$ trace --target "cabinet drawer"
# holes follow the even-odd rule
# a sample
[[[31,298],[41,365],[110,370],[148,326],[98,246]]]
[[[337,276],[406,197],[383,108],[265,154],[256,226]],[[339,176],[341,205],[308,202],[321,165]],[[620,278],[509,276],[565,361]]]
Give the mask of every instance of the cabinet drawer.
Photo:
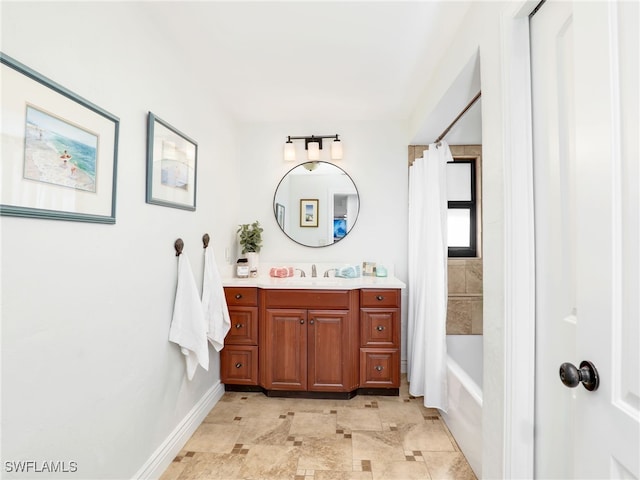
[[[360,312],[360,335],[362,347],[376,347],[399,348],[399,331],[398,324],[399,320],[398,309],[390,309],[362,308]]]
[[[265,308],[300,308],[349,309],[350,305],[350,291],[340,290],[288,290],[275,289],[263,291]],[[357,302],[357,292],[355,298]]]
[[[360,351],[360,387],[385,388],[399,388],[400,384],[399,363],[399,349],[378,349],[362,348]]]
[[[222,383],[244,385],[258,385],[258,347],[254,346],[226,346],[221,352],[221,379]]]
[[[361,307],[370,307],[374,308],[387,307],[399,307],[400,301],[400,290],[396,289],[362,289],[360,300]]]
[[[258,292],[257,288],[247,287],[224,287],[226,300],[228,306],[257,306]]]
[[[234,306],[229,308],[231,327],[225,338],[225,344],[238,345],[257,345],[258,341],[258,307]]]

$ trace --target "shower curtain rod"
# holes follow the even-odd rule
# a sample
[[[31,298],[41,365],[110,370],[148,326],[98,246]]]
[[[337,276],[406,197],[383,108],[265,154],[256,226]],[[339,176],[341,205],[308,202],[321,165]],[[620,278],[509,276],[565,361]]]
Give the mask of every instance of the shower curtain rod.
[[[461,118],[476,102],[481,96],[481,91],[479,91],[474,97],[443,132],[440,135],[434,142],[435,144],[439,144],[449,132]]]

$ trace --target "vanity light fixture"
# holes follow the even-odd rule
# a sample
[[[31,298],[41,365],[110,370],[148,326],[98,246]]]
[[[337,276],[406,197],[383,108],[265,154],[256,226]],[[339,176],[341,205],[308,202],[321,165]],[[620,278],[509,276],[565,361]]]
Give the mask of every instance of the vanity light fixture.
[[[318,136],[288,136],[284,148],[284,161],[295,161],[295,147],[292,140],[305,140],[305,150],[307,150],[307,159],[311,161],[316,161],[320,159],[320,151],[323,147],[322,139],[333,139],[331,146],[331,160],[341,160],[343,155],[342,145],[337,133],[336,135]]]

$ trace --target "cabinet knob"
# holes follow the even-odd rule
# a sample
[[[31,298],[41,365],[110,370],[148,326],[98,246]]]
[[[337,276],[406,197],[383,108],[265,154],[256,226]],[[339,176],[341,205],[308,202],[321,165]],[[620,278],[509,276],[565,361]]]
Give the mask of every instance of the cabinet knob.
[[[312,324],[314,324],[315,320],[313,319],[311,319],[309,323]]]
[[[383,331],[385,327],[381,325],[378,325],[376,328],[376,330],[381,332],[382,331]]]
[[[239,329],[243,327],[243,324],[239,323],[238,322],[235,326],[236,329]]]
[[[240,299],[242,298],[242,294],[239,293],[235,295],[235,298],[239,300]]]
[[[240,368],[242,367],[242,363],[236,363],[235,366],[236,368]]]
[[[379,302],[380,301],[384,300],[384,297],[381,295],[377,295],[376,298]]]
[[[375,367],[375,370],[379,372],[381,372],[383,369],[383,367],[379,365]]]
[[[302,318],[300,321],[300,324],[304,324],[305,322]]]

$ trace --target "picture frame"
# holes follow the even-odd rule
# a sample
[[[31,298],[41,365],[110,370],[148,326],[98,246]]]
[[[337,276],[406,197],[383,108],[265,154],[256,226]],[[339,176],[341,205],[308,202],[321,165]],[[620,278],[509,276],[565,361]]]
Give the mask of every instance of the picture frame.
[[[300,227],[318,227],[319,199],[300,199]]]
[[[198,143],[151,112],[149,112],[147,126],[147,170],[146,203],[192,211],[196,211],[197,185],[197,159]]]
[[[0,192],[0,215],[7,216],[110,224],[115,224],[119,118],[0,51],[0,63],[2,82],[2,102],[0,106],[3,121],[0,132],[2,164]]]
[[[275,210],[277,222],[281,229],[284,230],[285,228],[285,206],[279,203],[276,203],[276,208]]]

